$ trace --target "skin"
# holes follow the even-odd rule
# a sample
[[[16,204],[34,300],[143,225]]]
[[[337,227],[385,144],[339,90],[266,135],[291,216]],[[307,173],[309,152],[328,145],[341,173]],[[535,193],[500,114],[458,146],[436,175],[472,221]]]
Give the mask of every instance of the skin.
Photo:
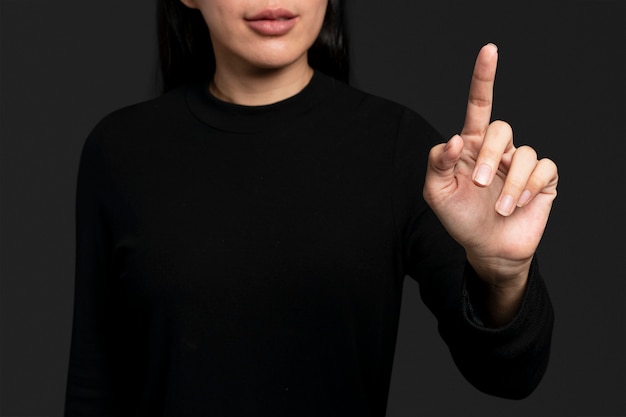
[[[252,106],[270,104],[295,95],[307,85],[313,74],[313,69],[308,65],[307,52],[317,38],[322,26],[327,5],[327,0],[181,0],[186,6],[201,11],[209,29],[216,59],[216,70],[211,89],[212,94],[225,101]],[[263,36],[250,29],[244,18],[253,16],[267,9],[273,10],[283,8],[297,15],[295,27],[284,36]]]
[[[552,204],[557,194],[558,173],[555,163],[548,159],[538,160],[536,152],[529,146],[514,147],[512,127],[504,121],[491,121],[493,93],[498,55],[497,47],[491,43],[481,47],[474,67],[464,125],[460,134],[454,136],[446,143],[432,147],[429,157],[423,195],[450,235],[464,247],[468,260],[481,279],[487,322],[492,328],[506,325],[518,312],[526,286],[531,261],[545,229]],[[309,65],[306,52],[319,34],[328,0],[180,0],[189,7],[199,9],[207,22],[215,51],[217,65],[211,91],[219,99],[242,105],[260,105],[273,103],[295,95],[310,81],[313,71]],[[284,8],[298,14],[297,23],[288,34],[280,36],[263,36],[251,30],[245,23],[245,18],[266,9]]]
[[[464,126],[460,135],[453,136],[447,143],[435,146],[430,152],[424,189],[424,197],[446,229],[465,249],[468,260],[484,283],[486,305],[492,327],[499,327],[509,322],[518,311],[526,284],[531,261],[545,229],[552,204],[557,194],[558,173],[555,163],[548,159],[537,160],[536,152],[529,146],[514,147],[511,126],[502,121],[491,121],[493,94],[498,52],[495,45],[489,44],[480,49],[473,72]]]

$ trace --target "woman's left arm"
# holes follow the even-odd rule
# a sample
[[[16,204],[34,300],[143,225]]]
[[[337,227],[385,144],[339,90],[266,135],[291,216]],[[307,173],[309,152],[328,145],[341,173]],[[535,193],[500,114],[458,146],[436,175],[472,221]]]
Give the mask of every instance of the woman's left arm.
[[[490,122],[498,52],[494,44],[487,44],[481,50],[477,58],[471,83],[465,123],[460,135],[455,135],[447,143],[434,146],[430,152],[423,193],[426,201],[433,210],[447,231],[464,249],[469,263],[478,277],[478,285],[472,286],[480,292],[474,299],[480,300],[486,324],[491,327],[501,327],[510,322],[517,313],[523,300],[534,255],[544,231],[557,190],[558,175],[555,163],[549,159],[538,159],[535,150],[528,146],[514,147],[511,126],[502,121]]]

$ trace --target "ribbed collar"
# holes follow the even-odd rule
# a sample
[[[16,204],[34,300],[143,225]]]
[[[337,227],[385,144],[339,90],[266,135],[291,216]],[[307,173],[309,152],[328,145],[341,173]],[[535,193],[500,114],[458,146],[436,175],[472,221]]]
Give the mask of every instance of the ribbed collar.
[[[239,105],[222,101],[211,95],[209,91],[208,82],[191,85],[187,89],[186,98],[190,111],[203,122],[217,129],[228,132],[255,133],[272,130],[301,115],[330,95],[334,89],[336,80],[316,70],[309,83],[297,94],[284,100],[269,105],[253,106]]]

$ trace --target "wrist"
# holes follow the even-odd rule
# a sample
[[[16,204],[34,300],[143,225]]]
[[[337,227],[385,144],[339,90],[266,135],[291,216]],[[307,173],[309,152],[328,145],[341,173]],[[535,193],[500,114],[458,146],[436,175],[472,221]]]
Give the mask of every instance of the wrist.
[[[472,287],[473,299],[480,304],[480,309],[484,314],[483,320],[487,326],[493,328],[503,327],[512,321],[520,310],[526,289],[532,259],[522,262],[512,262],[505,260],[489,260],[473,258],[468,254],[467,258],[476,275]]]
[[[512,260],[496,257],[482,257],[467,253],[467,260],[474,270],[479,279],[494,290],[505,291],[513,291],[524,287],[528,278],[532,261],[532,257],[527,259],[519,260]]]

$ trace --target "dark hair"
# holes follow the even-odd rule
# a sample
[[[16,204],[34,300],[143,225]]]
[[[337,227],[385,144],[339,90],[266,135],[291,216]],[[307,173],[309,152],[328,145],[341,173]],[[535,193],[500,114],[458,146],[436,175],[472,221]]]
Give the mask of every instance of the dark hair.
[[[162,91],[167,91],[185,83],[210,79],[215,71],[215,59],[208,29],[200,11],[186,7],[180,0],[158,0],[157,20]],[[319,36],[308,51],[309,64],[315,69],[344,82],[349,82],[349,65],[348,44],[345,29],[343,0],[329,0],[323,24]]]

